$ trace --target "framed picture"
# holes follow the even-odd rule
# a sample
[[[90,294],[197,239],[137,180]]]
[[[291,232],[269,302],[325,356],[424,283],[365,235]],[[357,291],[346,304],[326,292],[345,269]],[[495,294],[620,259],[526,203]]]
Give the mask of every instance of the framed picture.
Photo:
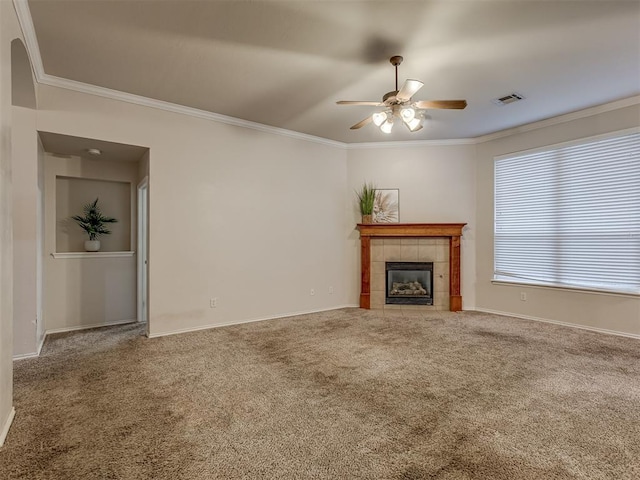
[[[373,212],[373,223],[399,223],[399,189],[376,189],[376,194]]]

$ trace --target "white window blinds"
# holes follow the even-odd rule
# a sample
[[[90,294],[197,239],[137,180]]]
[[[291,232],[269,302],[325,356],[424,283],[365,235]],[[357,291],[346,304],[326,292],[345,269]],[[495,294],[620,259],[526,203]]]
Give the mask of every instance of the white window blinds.
[[[496,280],[536,283],[629,293],[640,293],[640,132],[625,135],[497,159],[495,163],[495,211],[494,276]]]

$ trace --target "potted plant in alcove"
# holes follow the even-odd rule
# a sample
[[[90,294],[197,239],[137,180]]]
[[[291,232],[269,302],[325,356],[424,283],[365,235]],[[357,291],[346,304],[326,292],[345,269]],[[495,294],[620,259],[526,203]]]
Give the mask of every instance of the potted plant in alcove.
[[[111,234],[111,231],[105,227],[105,224],[112,223],[116,223],[117,219],[103,215],[98,204],[98,198],[83,207],[84,216],[76,215],[71,217],[87,234],[89,238],[84,244],[85,251],[90,252],[97,252],[100,248],[100,242],[98,238],[103,235]]]
[[[362,216],[362,224],[368,224],[372,223],[372,218],[376,195],[376,189],[373,183],[367,183],[365,182],[360,189],[356,191],[359,203],[360,212]]]

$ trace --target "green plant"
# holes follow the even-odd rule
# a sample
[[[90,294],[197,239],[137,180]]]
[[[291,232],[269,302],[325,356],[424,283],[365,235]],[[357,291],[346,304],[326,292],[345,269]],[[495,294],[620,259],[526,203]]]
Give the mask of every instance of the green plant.
[[[77,215],[70,217],[88,234],[90,242],[96,240],[98,236],[110,234],[112,232],[103,225],[107,223],[116,223],[117,219],[111,217],[107,217],[103,215],[98,204],[98,198],[83,207],[84,216]]]
[[[360,211],[362,215],[372,215],[376,196],[376,189],[373,183],[367,183],[365,182],[360,189],[361,190],[356,191],[359,203]]]

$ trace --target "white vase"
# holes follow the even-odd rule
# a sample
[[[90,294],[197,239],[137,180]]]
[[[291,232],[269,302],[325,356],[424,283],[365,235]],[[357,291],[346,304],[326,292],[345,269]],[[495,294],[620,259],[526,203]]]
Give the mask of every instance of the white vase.
[[[88,240],[84,242],[84,245],[85,251],[90,252],[96,252],[100,250],[100,241],[98,240]]]

